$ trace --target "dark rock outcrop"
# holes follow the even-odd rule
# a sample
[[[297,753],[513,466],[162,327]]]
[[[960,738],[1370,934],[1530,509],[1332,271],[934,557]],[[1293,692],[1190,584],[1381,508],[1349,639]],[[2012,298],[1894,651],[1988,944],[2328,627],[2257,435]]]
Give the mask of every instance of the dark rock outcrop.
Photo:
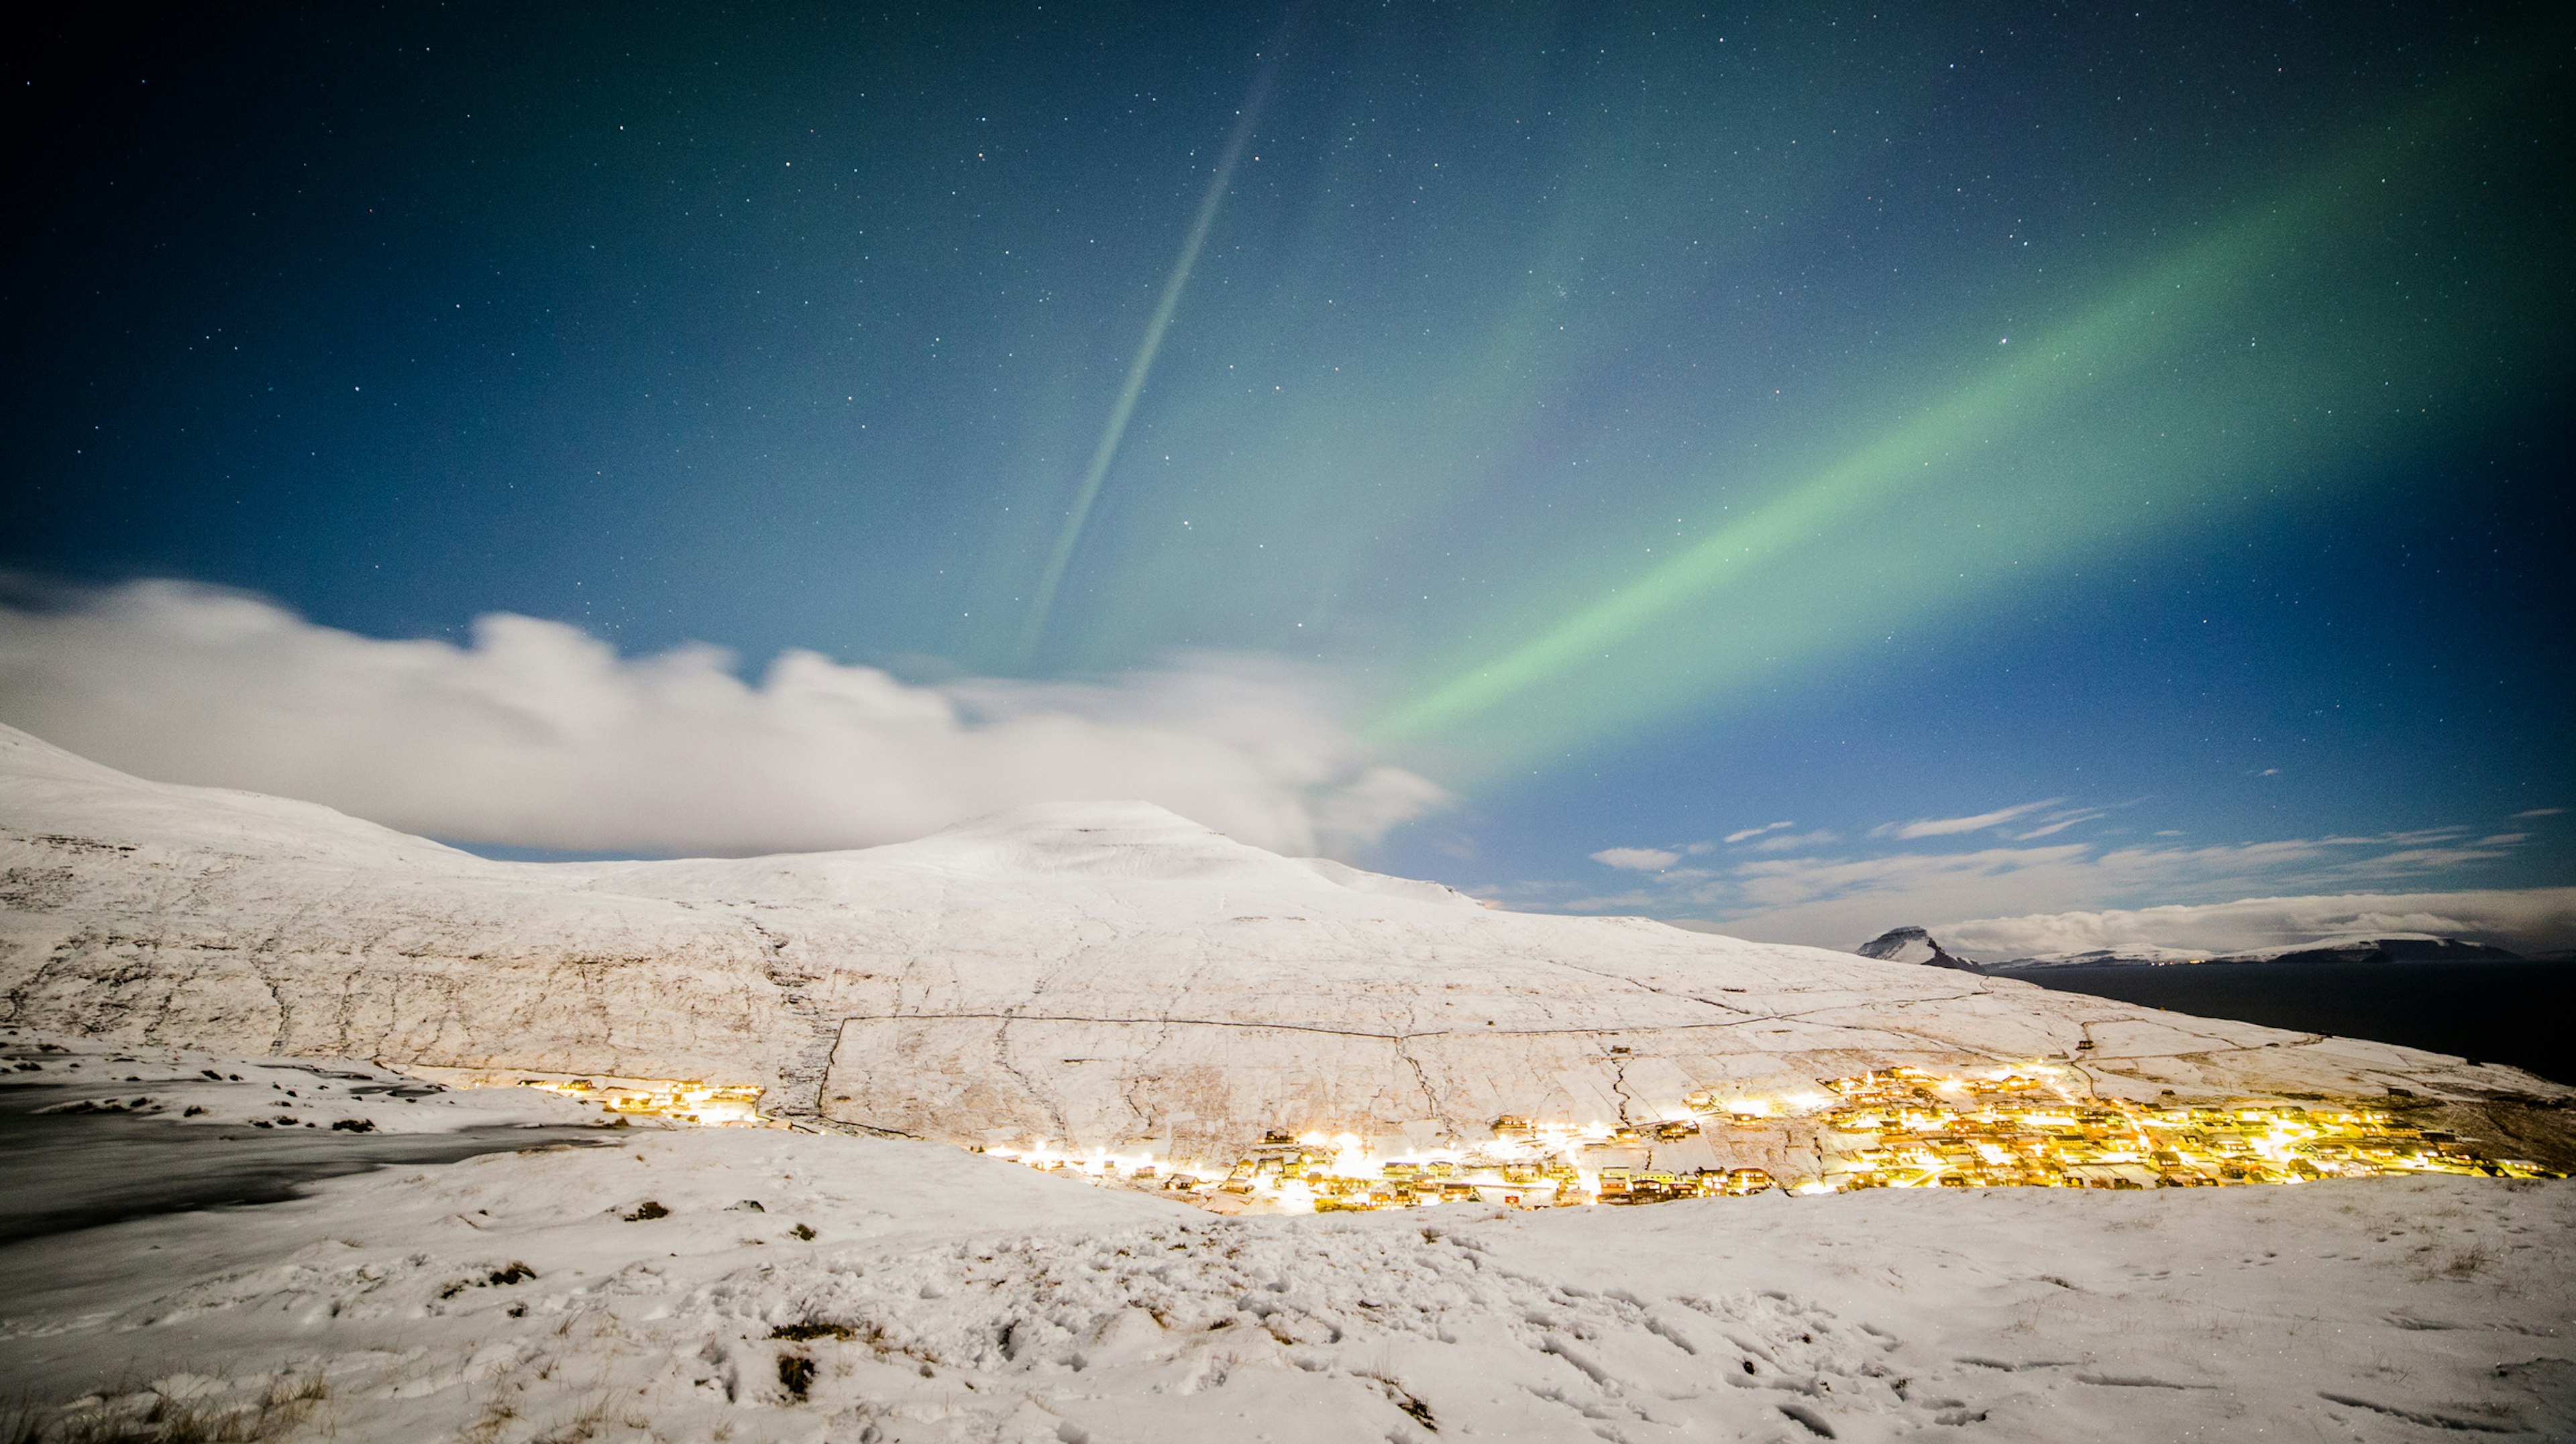
[[[1886,961],[1903,962],[1968,971],[1977,971],[1976,964],[1950,954],[1922,927],[1902,926],[1888,931],[1854,949],[1860,956]]]

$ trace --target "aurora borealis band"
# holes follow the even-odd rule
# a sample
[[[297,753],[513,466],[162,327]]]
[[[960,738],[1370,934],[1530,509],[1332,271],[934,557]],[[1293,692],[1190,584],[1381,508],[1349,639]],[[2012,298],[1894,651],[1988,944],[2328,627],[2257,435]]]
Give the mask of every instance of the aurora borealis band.
[[[1382,725],[1395,736],[1480,732],[1497,761],[1545,753],[1654,711],[1707,703],[1779,654],[1827,660],[1876,628],[1969,607],[1980,590],[2020,568],[2055,568],[2117,546],[2137,547],[2211,509],[2260,505],[2256,494],[2298,477],[2358,483],[2354,459],[2431,446],[2440,426],[2477,425],[2514,401],[2509,379],[2567,364],[2564,326],[2538,324],[2552,298],[2504,287],[2468,286],[2437,324],[2404,288],[2337,290],[2358,269],[2348,247],[2435,199],[2472,109],[2539,81],[2528,62],[2428,99],[2332,157],[2297,185],[2214,220],[2063,318],[2038,318],[1942,395],[1894,403],[1886,420],[1833,429],[1846,445],[1778,478],[1752,503],[1701,516],[1668,558],[1607,583],[1570,607],[1560,594],[1505,626],[1529,638],[1400,702]],[[2539,238],[2506,234],[2472,262],[2474,275],[2509,275],[2516,252]],[[1884,560],[1930,549],[1970,570],[1886,569]],[[1488,729],[1479,720],[1509,709],[1511,721]]]
[[[792,647],[914,675],[1093,680],[1198,655],[1301,666],[1372,750],[1449,788],[1453,808],[1388,840],[1385,865],[1554,907],[1594,884],[1511,895],[1619,846],[1672,853],[1771,824],[1849,861],[1873,826],[2054,800],[2140,838],[2378,837],[2436,825],[2516,839],[2420,873],[2443,887],[2567,882],[2571,643],[2560,595],[2569,543],[2568,20],[2539,4],[2355,16],[2282,5],[2183,15],[1991,6],[1916,15],[1795,7],[1330,5],[1295,11],[1173,6],[529,13],[507,7],[67,17],[20,46],[9,141],[27,203],[9,241],[10,516],[0,568],[45,579],[174,576],[250,590],[369,637],[452,636],[496,609],[575,624],[633,655],[707,641],[757,663]],[[2313,892],[2387,881],[2319,876],[2259,884]]]
[[[1067,510],[1060,534],[1024,610],[1027,617],[1022,660],[1035,652],[1043,639],[1045,621],[1107,474],[1113,465],[1160,346],[1236,170],[1266,94],[1272,71],[1265,65],[1232,128],[1175,261],[1165,281],[1101,435]]]

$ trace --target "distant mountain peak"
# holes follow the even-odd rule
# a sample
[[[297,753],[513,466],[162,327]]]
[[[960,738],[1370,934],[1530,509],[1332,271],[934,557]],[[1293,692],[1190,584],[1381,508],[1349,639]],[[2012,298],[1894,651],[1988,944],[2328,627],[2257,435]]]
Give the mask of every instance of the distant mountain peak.
[[[1852,950],[1861,956],[1886,961],[1974,971],[1974,964],[1948,953],[1924,928],[1917,926],[1901,926],[1889,930]]]

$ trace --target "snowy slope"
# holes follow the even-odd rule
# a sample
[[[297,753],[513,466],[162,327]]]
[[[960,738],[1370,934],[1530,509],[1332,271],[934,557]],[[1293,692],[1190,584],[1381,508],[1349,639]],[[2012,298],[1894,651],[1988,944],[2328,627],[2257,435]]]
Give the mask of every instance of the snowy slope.
[[[157,1217],[0,1248],[0,1369],[24,1418],[64,1425],[54,1437],[471,1440],[991,1441],[1002,1444],[1214,1438],[1294,1444],[1482,1438],[1552,1441],[1809,1440],[2563,1439],[2576,1435],[2576,1371],[2563,1344],[2576,1257],[2576,1185],[2431,1178],[2144,1192],[1909,1190],[1515,1213],[1468,1203],[1388,1215],[1228,1220],[922,1143],[773,1132],[602,1130],[607,1146],[390,1168],[261,1208]],[[81,1425],[156,1412],[209,1427],[157,1435]],[[144,1051],[119,1066],[178,1074],[209,1060]],[[269,1092],[248,1064],[213,1060],[254,1103]]]
[[[760,1083],[778,1106],[873,1129],[956,1142],[1028,1141],[1219,1158],[1269,1129],[1347,1131],[1433,1142],[1509,1113],[1579,1122],[1674,1115],[1693,1088],[1793,1090],[1874,1065],[2056,1059],[2111,1091],[2376,1093],[2390,1083],[2465,1098],[2496,1090],[2566,1096],[2530,1076],[2381,1045],[2203,1020],[1966,973],[1686,932],[1649,921],[1503,914],[1441,887],[1264,853],[1146,804],[1059,804],[971,822],[915,842],[850,852],[735,860],[555,865],[493,863],[301,803],[142,782],[0,728],[0,1021],[164,1044],[424,1065]]]

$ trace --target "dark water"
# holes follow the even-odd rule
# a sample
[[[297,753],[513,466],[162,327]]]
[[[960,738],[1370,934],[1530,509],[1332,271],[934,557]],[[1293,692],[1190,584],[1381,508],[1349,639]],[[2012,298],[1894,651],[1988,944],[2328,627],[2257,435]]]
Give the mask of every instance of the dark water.
[[[2299,1031],[2365,1038],[2522,1068],[2561,1083],[2576,1084],[2576,1033],[2571,1033],[2569,1007],[2576,1002],[2576,962],[2445,961],[2424,963],[2236,963],[2155,967],[2128,965],[1993,969],[1993,975],[2207,1017],[2230,1018]]]
[[[305,1183],[389,1166],[446,1163],[489,1152],[605,1143],[597,1128],[484,1127],[432,1134],[360,1134],[183,1124],[159,1118],[95,1114],[34,1115],[31,1111],[79,1094],[39,1085],[0,1088],[0,1245],[160,1213],[275,1202],[296,1197]]]

